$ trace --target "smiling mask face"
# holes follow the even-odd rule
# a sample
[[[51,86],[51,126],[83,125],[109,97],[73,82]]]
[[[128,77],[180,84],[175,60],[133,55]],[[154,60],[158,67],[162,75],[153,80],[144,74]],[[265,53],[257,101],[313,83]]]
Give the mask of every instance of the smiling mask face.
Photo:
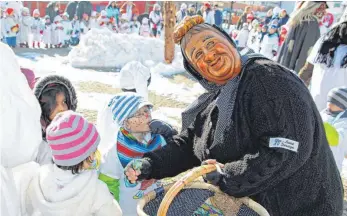
[[[231,79],[239,74],[241,70],[241,61],[240,56],[236,48],[232,45],[228,39],[223,36],[215,31],[206,29],[192,35],[184,48],[185,54],[189,62],[204,78],[210,82],[222,85],[227,83]]]

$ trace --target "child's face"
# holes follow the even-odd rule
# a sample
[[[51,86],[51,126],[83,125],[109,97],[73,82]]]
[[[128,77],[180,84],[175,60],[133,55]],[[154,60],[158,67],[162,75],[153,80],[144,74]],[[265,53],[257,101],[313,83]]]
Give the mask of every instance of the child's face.
[[[51,111],[51,113],[49,117],[50,120],[52,121],[57,114],[61,112],[67,111],[68,109],[67,102],[66,104],[66,99],[64,93],[61,92],[56,95],[56,104],[55,108]]]
[[[34,14],[35,19],[36,18],[39,17],[39,14]]]
[[[344,110],[334,104],[329,102],[328,101],[327,106],[328,110],[332,112],[336,112],[341,111],[341,112]]]
[[[270,34],[274,34],[276,31],[276,29],[272,28],[270,28],[269,31]]]
[[[133,117],[129,118],[125,123],[126,124],[126,128],[130,130],[131,132],[138,133],[148,132],[150,131],[149,124],[152,119],[151,114],[151,109],[147,106],[145,106],[138,110]]]
[[[63,16],[63,20],[65,21],[68,20],[67,16]]]
[[[47,24],[50,23],[50,19],[46,19],[45,21]]]
[[[263,33],[267,32],[267,28],[264,28],[263,26],[262,31]]]
[[[261,32],[262,31],[262,27],[258,26],[257,29],[258,32]]]

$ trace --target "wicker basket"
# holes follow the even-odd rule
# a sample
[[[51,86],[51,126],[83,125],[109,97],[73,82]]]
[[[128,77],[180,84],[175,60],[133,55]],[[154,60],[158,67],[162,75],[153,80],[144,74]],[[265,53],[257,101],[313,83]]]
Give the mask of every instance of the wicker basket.
[[[211,215],[209,214],[198,214],[184,208],[184,205],[190,206],[194,205],[198,208],[203,205],[208,206],[216,210],[220,213],[210,213],[214,215],[233,216],[253,216],[257,215],[262,216],[269,216],[269,214],[265,208],[251,199],[246,197],[237,199],[226,194],[220,191],[220,189],[210,184],[203,182],[201,176],[214,171],[218,168],[214,165],[205,165],[193,169],[175,183],[169,184],[147,194],[144,198],[139,201],[137,208],[137,212],[139,216],[151,216],[156,215],[160,216],[173,215]]]

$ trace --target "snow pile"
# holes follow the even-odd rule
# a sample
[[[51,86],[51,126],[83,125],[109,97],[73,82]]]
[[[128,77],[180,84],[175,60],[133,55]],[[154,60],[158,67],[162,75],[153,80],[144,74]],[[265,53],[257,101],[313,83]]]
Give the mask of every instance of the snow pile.
[[[92,29],[84,36],[83,36],[79,45],[73,48],[69,54],[69,59],[72,66],[80,68],[90,67],[95,68],[122,68],[127,63],[131,61],[138,61],[147,66],[149,62],[153,65],[164,62],[164,41],[159,39],[144,37],[132,34],[116,34],[107,29]],[[160,73],[169,71],[169,74],[184,71],[182,58],[178,45],[176,48],[176,53],[179,53],[175,59],[174,64],[161,66],[155,66],[156,72]],[[165,72],[164,75],[168,75]]]

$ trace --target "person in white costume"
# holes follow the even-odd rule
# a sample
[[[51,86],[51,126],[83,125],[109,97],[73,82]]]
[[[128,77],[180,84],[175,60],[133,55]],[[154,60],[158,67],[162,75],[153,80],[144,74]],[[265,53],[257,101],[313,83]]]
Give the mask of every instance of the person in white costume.
[[[0,166],[1,174],[1,215],[6,216],[16,216],[23,215],[22,210],[24,206],[25,194],[23,193],[28,186],[29,182],[39,167],[40,166],[33,161],[38,150],[39,145],[41,141],[41,131],[40,120],[41,110],[39,105],[29,86],[25,77],[20,71],[20,67],[17,61],[14,53],[7,45],[0,43],[0,128],[0,138],[1,162]]]
[[[148,100],[148,87],[150,83],[151,78],[151,74],[150,69],[143,65],[139,62],[135,61],[132,61],[128,63],[121,69],[119,77],[120,76],[119,80],[122,91],[127,92],[136,92],[146,100]]]
[[[161,11],[161,7],[159,4],[155,4],[153,7],[153,10],[150,12],[149,17],[151,33],[152,38],[153,37],[157,37],[158,34],[159,36],[162,28],[162,23],[163,19]]]
[[[38,9],[35,9],[33,12],[33,23],[31,27],[32,31],[33,37],[32,47],[34,48],[35,46],[35,42],[37,42],[38,49],[39,47],[40,49],[40,44],[43,31],[43,25],[42,21],[40,17],[40,13]]]
[[[69,16],[67,12],[65,12],[62,17],[63,18],[62,22],[61,22],[64,29],[64,34],[63,39],[64,37],[63,47],[67,47],[69,46],[72,33],[73,29],[71,22],[69,19]]]
[[[236,39],[235,39],[238,45],[238,47],[243,48],[245,48],[247,45],[247,43],[249,35],[248,25],[249,24],[245,23],[243,24],[243,28],[239,31],[237,36]]]
[[[93,28],[98,28],[97,17],[96,18],[97,14],[97,13],[96,11],[92,11],[90,19],[90,26],[91,30]]]
[[[59,15],[58,15],[54,18],[54,22],[52,26],[53,28],[53,32],[52,43],[55,47],[56,48],[60,48],[64,41],[64,28],[61,22],[62,20],[61,16]]]
[[[139,30],[140,31],[139,34],[144,37],[149,37],[150,35],[150,30],[149,21],[145,16],[142,20],[142,23]]]
[[[22,15],[20,19],[20,28],[19,35],[20,43],[20,47],[24,47],[29,48],[29,36],[31,32],[31,27],[33,23],[33,20],[31,16],[30,17],[30,12],[28,8],[24,7],[22,9]]]
[[[102,10],[100,14],[100,17],[97,19],[98,25],[100,29],[104,29],[108,28],[110,20],[107,16],[107,12],[104,10]]]
[[[131,22],[130,23],[130,29],[132,30],[130,30],[132,34],[136,34],[139,35],[139,31],[141,30],[139,30],[141,25],[139,21],[137,20],[138,18],[139,17],[135,14],[134,14]]]
[[[299,77],[304,80],[307,85],[310,85],[310,91],[318,109],[321,110],[325,108],[327,95],[331,89],[338,87],[347,85],[347,20],[337,24],[325,35],[321,36],[314,46],[303,68],[299,73]]]
[[[272,59],[277,55],[279,44],[279,36],[277,32],[277,25],[274,24],[270,26],[269,31],[264,37],[260,47],[260,54],[261,54],[270,59]]]
[[[45,43],[45,47],[46,49],[50,47],[50,48],[54,48],[52,46],[52,40],[53,28],[53,24],[52,26],[50,18],[47,14],[44,19],[45,19],[45,24],[43,30],[43,42]]]

